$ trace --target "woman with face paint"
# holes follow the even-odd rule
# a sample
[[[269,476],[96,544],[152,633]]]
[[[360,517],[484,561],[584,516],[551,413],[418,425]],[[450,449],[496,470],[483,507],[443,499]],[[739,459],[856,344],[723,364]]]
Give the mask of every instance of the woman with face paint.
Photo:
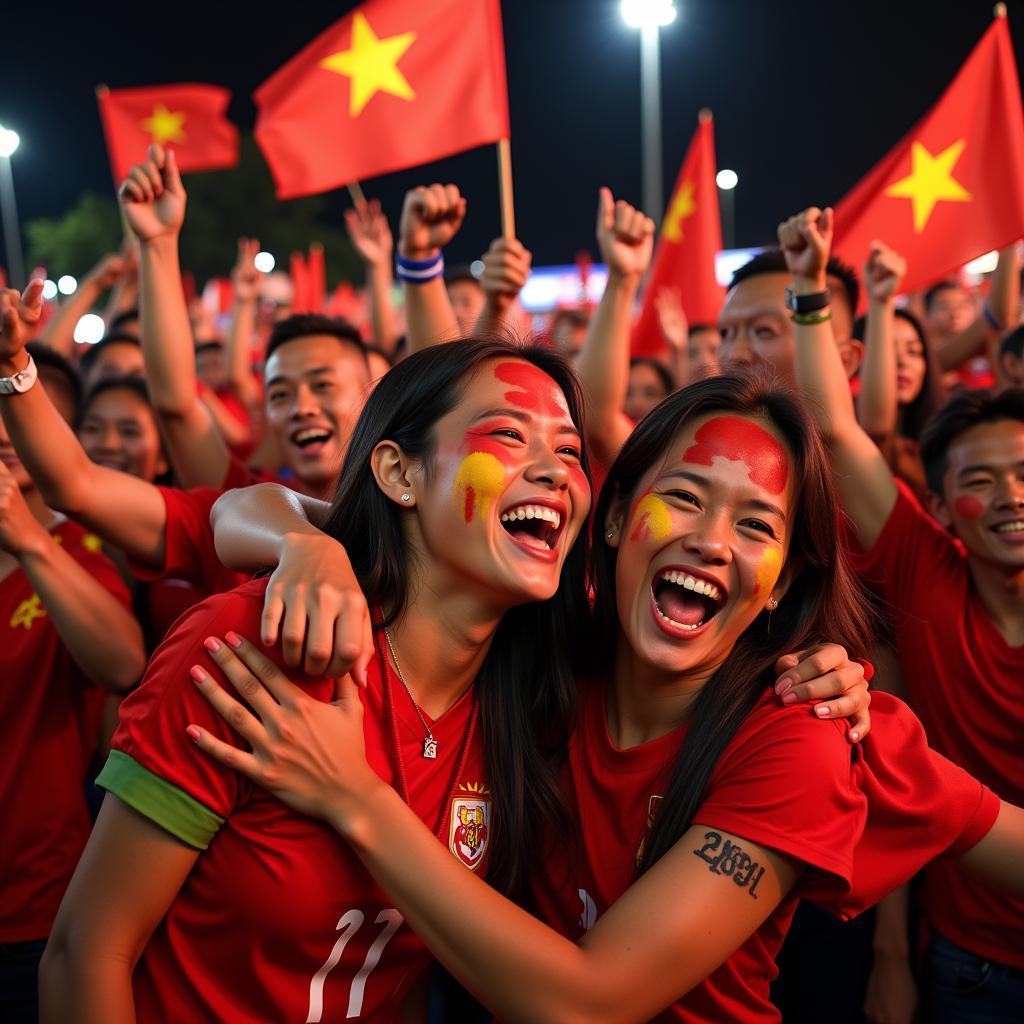
[[[255,753],[238,756],[206,731],[195,734],[199,745],[302,809],[325,819],[347,838],[412,926],[450,970],[504,1020],[646,1020],[665,1010],[666,1021],[778,1020],[767,994],[775,959],[798,899],[813,899],[844,917],[862,911],[940,853],[960,854],[998,885],[1024,887],[1019,865],[1024,845],[1023,815],[927,748],[918,722],[898,701],[881,697],[868,743],[851,748],[843,724],[815,721],[820,715],[772,693],[772,668],[780,654],[829,635],[861,649],[868,635],[855,584],[836,546],[836,506],[821,442],[802,409],[790,397],[745,378],[720,378],[693,385],[665,402],[639,426],[612,467],[598,510],[593,668],[580,682],[580,714],[563,779],[568,815],[548,828],[545,842],[522,845],[533,860],[533,901],[548,925],[528,915],[457,865],[362,759],[363,716],[357,690],[345,683],[338,708],[315,707],[243,641],[233,644],[270,690],[256,709],[265,726],[214,687],[206,691],[221,712],[240,724]],[[213,657],[244,695],[258,690],[255,677],[223,645]]]
[[[556,773],[567,742],[574,683],[561,641],[582,618],[572,601],[584,601],[582,527],[591,503],[579,435],[579,401],[574,377],[557,355],[500,343],[466,342],[434,348],[402,364],[378,385],[353,435],[327,529],[343,543],[374,609],[375,646],[356,670],[365,687],[368,757],[425,826],[472,871],[484,870],[504,892],[523,895],[529,863],[517,839],[540,836],[542,824],[562,816]],[[232,734],[201,695],[216,671],[188,670],[219,645],[213,637],[258,634],[266,579],[206,600],[184,616],[154,657],[142,685],[125,703],[110,759],[99,780],[109,793],[60,913],[43,965],[43,1020],[262,1020],[393,1019],[431,957],[352,852],[324,824],[286,807],[233,770],[198,754],[184,731],[196,723],[228,740]],[[334,682],[306,675],[300,685],[316,700],[331,701]]]

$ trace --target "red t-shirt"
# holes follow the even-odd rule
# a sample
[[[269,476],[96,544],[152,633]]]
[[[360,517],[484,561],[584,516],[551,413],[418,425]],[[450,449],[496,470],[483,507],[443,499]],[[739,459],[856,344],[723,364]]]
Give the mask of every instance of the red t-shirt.
[[[909,879],[923,863],[949,849],[967,850],[990,829],[998,812],[998,799],[969,775],[927,748],[921,725],[900,701],[881,693],[873,699],[871,733],[860,746],[851,746],[845,737],[846,723],[818,721],[806,705],[783,707],[768,690],[722,754],[712,777],[706,799],[693,821],[709,830],[724,830],[802,861],[808,870],[767,920],[724,964],[655,1020],[685,1022],[775,1022],[781,1018],[769,1000],[769,985],[777,972],[775,961],[799,898],[813,899],[844,919],[857,913]],[[580,725],[571,743],[567,774],[568,791],[578,817],[582,847],[577,858],[562,846],[534,886],[542,918],[575,941],[633,882],[641,849],[686,731],[686,726],[651,742],[625,751],[615,747],[607,731],[603,685],[587,684],[583,689]],[[724,861],[727,852],[709,831],[703,857],[720,861],[720,874],[744,869]],[[748,865],[751,889],[757,884],[756,872]]]
[[[111,756],[98,782],[175,836],[203,851],[145,950],[132,977],[138,1018],[148,1022],[244,1022],[397,1019],[397,1005],[432,958],[346,843],[328,825],[295,812],[241,776],[198,751],[185,733],[186,724],[197,723],[229,742],[245,747],[199,694],[187,674],[197,662],[222,679],[203,647],[203,639],[233,630],[249,638],[258,637],[266,580],[255,580],[192,608],[155,654],[141,687],[124,701]],[[479,869],[486,851],[490,809],[472,692],[430,726],[439,744],[437,760],[423,759],[423,726],[379,644],[364,694],[366,751],[370,764],[383,779],[399,788],[399,767],[404,766],[410,806],[467,866]],[[288,672],[296,682],[319,700],[332,700],[334,683]],[[267,652],[280,664],[280,650]]]
[[[142,580],[151,581],[171,578],[184,581],[197,589],[199,601],[206,596],[231,590],[247,580],[249,576],[228,570],[217,557],[210,517],[211,508],[223,491],[212,488],[195,488],[187,490],[165,487],[158,487],[166,508],[165,551],[163,564],[155,568],[129,558],[131,572]]]
[[[20,942],[46,937],[91,829],[84,794],[84,780],[95,745],[105,692],[92,684],[71,657],[46,610],[20,567],[0,582],[0,664],[0,817],[0,943]],[[132,608],[129,591],[113,564],[102,554],[99,538],[66,519],[51,531],[55,540],[128,609]]]
[[[923,510],[907,487],[897,481],[900,495],[871,553],[854,556],[855,563],[871,586],[879,590],[888,607],[910,702],[920,716],[932,746],[990,787],[1005,801],[1024,806],[1024,646],[1011,647],[998,630],[972,584],[967,556],[963,546]],[[926,873],[923,902],[930,923],[955,943],[984,958],[1024,969],[1024,901],[1014,900],[989,888],[955,862],[933,864]]]

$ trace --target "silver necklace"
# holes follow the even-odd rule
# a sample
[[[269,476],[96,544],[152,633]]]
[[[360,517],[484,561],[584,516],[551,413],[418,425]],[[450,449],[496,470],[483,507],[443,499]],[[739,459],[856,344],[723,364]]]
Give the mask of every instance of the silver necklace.
[[[436,759],[438,750],[438,742],[435,738],[410,690],[401,670],[395,651],[389,629],[385,628],[384,632],[394,668],[397,676],[405,689],[424,730],[423,747],[422,756],[427,759]]]

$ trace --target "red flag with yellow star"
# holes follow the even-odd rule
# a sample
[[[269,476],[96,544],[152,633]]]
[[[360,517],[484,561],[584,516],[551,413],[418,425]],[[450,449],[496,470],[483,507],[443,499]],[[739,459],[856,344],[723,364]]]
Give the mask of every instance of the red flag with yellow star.
[[[233,167],[238,163],[238,131],[225,115],[231,94],[228,90],[211,85],[187,83],[130,89],[110,90],[102,86],[96,90],[98,103],[116,185],[120,184],[134,165],[146,159],[148,145],[155,143],[174,148],[179,169],[184,173]]]
[[[881,239],[907,258],[909,268],[902,287],[909,292],[932,284],[981,254],[1024,238],[1024,119],[1018,78],[1007,18],[997,16],[943,96],[916,126],[836,207],[833,252],[858,268],[867,257],[872,240]]]
[[[683,163],[661,227],[645,292],[643,308],[634,329],[632,347],[634,355],[652,355],[663,351],[666,343],[660,332],[655,302],[660,290],[666,288],[677,289],[688,323],[715,323],[722,304],[723,291],[715,276],[715,258],[722,245],[716,181],[716,166],[712,117],[708,111],[702,111],[697,128]]]
[[[259,88],[253,96],[259,109],[255,136],[272,170],[280,199],[318,193],[373,176],[421,164],[510,136],[499,0],[369,0],[323,32]]]

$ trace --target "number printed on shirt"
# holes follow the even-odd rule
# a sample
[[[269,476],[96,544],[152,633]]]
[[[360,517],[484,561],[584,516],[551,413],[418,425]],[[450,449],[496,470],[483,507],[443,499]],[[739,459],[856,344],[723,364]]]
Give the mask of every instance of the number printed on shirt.
[[[747,889],[752,898],[757,899],[756,891],[765,869],[755,862],[741,847],[714,831],[707,831],[705,835],[705,844],[692,852],[709,864],[711,872],[729,877],[738,887]]]
[[[340,919],[336,927],[340,934],[323,966],[314,975],[310,983],[309,1006],[306,1024],[319,1024],[323,1016],[323,1001],[326,978],[339,963],[349,940],[364,924],[365,916],[358,908],[346,912]],[[375,923],[384,926],[368,949],[364,962],[352,980],[346,1018],[356,1018],[361,1014],[366,984],[370,975],[379,962],[387,944],[404,921],[402,916],[396,909],[384,909],[377,916]]]

